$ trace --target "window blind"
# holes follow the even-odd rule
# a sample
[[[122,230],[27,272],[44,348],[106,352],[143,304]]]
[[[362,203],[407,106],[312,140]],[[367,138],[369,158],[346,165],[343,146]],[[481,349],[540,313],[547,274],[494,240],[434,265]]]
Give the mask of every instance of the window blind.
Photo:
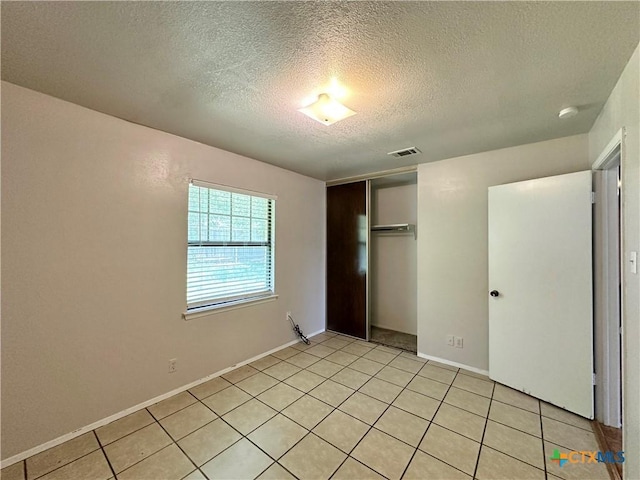
[[[211,188],[193,181],[189,186],[187,276],[187,309],[194,308],[273,294],[274,290],[273,280],[275,199],[270,196],[253,195],[237,189]]]

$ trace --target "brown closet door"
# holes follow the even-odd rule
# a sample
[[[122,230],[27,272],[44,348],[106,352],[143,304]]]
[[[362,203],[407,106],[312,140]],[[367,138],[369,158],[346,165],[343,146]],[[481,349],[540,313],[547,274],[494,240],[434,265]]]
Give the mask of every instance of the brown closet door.
[[[366,207],[367,189],[366,181],[327,187],[327,329],[333,331],[364,339],[367,338],[367,251],[368,226]]]

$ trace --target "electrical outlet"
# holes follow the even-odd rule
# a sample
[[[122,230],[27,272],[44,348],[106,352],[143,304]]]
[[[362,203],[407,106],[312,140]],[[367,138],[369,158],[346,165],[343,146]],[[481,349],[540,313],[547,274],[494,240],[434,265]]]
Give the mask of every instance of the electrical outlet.
[[[448,346],[454,346],[454,336],[452,335],[447,335],[446,337],[446,341]]]
[[[169,360],[169,373],[173,373],[176,372],[177,368],[177,359],[175,358]]]
[[[461,337],[454,337],[454,343],[456,348],[463,348],[463,338]]]

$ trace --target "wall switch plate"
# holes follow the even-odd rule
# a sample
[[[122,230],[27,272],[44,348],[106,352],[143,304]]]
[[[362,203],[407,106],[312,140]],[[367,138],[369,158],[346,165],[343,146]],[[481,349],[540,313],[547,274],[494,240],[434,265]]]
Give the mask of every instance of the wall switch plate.
[[[448,346],[454,346],[454,336],[452,335],[447,335],[446,337],[446,341]]]
[[[461,337],[454,337],[454,344],[456,348],[463,348],[463,338]]]
[[[631,273],[636,274],[637,274],[637,252],[633,251],[631,252],[630,253],[630,267]]]
[[[175,358],[169,360],[169,373],[173,373],[176,371],[177,367],[177,359]]]

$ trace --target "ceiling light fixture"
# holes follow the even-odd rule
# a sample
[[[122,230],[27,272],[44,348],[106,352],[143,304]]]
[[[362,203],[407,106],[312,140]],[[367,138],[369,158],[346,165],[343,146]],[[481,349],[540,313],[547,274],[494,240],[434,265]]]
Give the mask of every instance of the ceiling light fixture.
[[[577,107],[571,106],[561,110],[557,116],[561,119],[565,119],[573,117],[577,115],[578,111],[579,111]]]
[[[356,112],[350,109],[331,97],[326,93],[321,93],[315,102],[305,107],[298,110],[313,119],[325,125],[330,125],[338,121],[356,114]]]

